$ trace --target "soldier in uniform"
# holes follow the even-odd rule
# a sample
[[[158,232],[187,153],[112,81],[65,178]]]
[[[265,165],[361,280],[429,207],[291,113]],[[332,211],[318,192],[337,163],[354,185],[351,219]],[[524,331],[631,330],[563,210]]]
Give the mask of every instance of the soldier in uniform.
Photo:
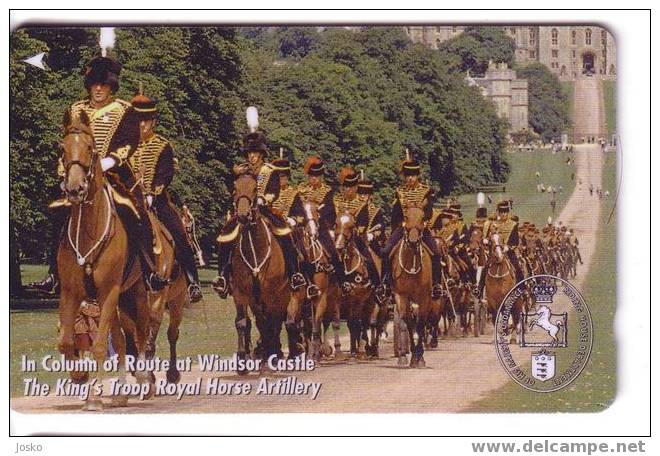
[[[478,207],[476,211],[475,218],[468,229],[468,246],[470,254],[476,254],[480,251],[484,237],[484,226],[488,216],[486,207]],[[483,266],[477,265],[475,271],[473,294],[478,296],[478,291],[479,285],[483,271]]]
[[[395,199],[392,210],[391,223],[392,233],[382,252],[383,266],[383,280],[387,285],[391,280],[391,276],[389,256],[404,234],[403,222],[404,218],[404,211],[410,206],[417,206],[422,208],[425,215],[424,220],[426,225],[432,216],[434,194],[430,186],[419,180],[420,164],[415,160],[408,157],[402,162],[401,173],[406,181],[397,188]],[[432,253],[432,299],[438,299],[442,295],[441,274],[441,254],[429,230],[426,226],[422,234],[422,241]]]
[[[581,265],[583,263],[579,249],[579,242],[577,237],[574,233],[574,232],[573,228],[570,228],[568,237],[569,243],[572,247]]]
[[[98,56],[91,60],[84,70],[84,84],[89,97],[74,104],[67,110],[72,119],[85,112],[90,119],[96,153],[99,154],[101,167],[111,185],[117,192],[130,199],[137,210],[138,214],[122,205],[117,205],[117,211],[125,226],[130,240],[136,243],[140,257],[143,274],[148,287],[155,291],[162,289],[168,282],[156,272],[153,254],[153,232],[146,210],[144,197],[139,186],[135,185],[136,180],[127,161],[136,149],[140,139],[139,122],[136,112],[128,102],[114,97],[119,85],[118,79],[122,66],[112,58]],[[30,285],[44,291],[53,291],[58,283],[56,260],[58,248],[56,244],[52,251],[49,274],[45,280]],[[60,159],[58,174],[63,178],[65,171]],[[55,237],[55,240],[59,246],[59,238]]]
[[[270,163],[266,163],[265,159],[268,153],[265,136],[261,132],[253,131],[244,137],[243,153],[248,161],[233,166],[234,175],[251,174],[257,182],[257,202],[260,213],[269,220],[274,229],[274,234],[280,245],[283,252],[291,289],[296,290],[307,285],[307,295],[314,295],[318,293],[317,287],[307,281],[301,272],[297,250],[294,245],[290,228],[285,219],[273,210],[272,203],[278,199],[280,190],[280,169]],[[228,269],[235,241],[235,237],[230,236],[238,222],[236,215],[229,218],[218,238],[219,243],[218,264],[219,276],[213,281],[213,288],[221,298],[226,298],[229,293],[228,280]]]
[[[189,284],[188,291],[191,302],[197,302],[202,299],[202,294],[193,252],[184,228],[182,220],[171,199],[168,189],[174,175],[175,165],[174,151],[168,140],[154,132],[157,111],[156,102],[141,94],[133,98],[131,103],[140,121],[140,142],[135,153],[127,160],[133,172],[141,181],[143,191],[146,195],[147,205],[154,210],[159,220],[163,223],[174,239],[176,259],[183,269]]]
[[[368,221],[361,234],[366,238],[367,244],[380,258],[385,236],[385,225],[383,211],[373,201],[373,194],[374,188],[372,183],[363,178],[358,183],[357,194],[364,196],[367,200]]]
[[[364,258],[370,282],[374,288],[376,297],[381,303],[385,298],[384,290],[381,285],[381,281],[371,253],[362,236],[366,231],[369,221],[368,201],[366,197],[358,194],[358,174],[350,167],[345,167],[340,170],[338,178],[341,187],[340,192],[335,193],[330,201],[330,205],[327,209],[322,211],[323,217],[323,223],[327,226],[334,226],[336,223],[336,218],[345,213],[350,213],[354,220],[359,235],[355,237],[355,245],[361,256]]]
[[[497,232],[500,236],[500,244],[505,252],[514,269],[516,282],[522,281],[524,277],[517,257],[515,253],[515,249],[520,242],[517,222],[510,217],[510,201],[504,201],[498,202],[497,209],[497,217],[493,220],[486,221],[484,228],[484,242],[490,242],[490,237]],[[479,282],[478,297],[482,295],[485,282],[485,277],[482,273],[480,284]]]
[[[334,219],[331,212],[333,207],[333,193],[332,188],[324,181],[324,163],[318,156],[309,156],[306,160],[304,166],[304,171],[308,178],[307,182],[299,184],[297,188],[298,193],[301,203],[308,201],[312,202],[317,205],[319,212],[319,228],[318,239],[328,256],[333,267],[333,274],[343,293],[349,293],[352,286],[345,276],[345,268],[340,260],[330,231],[334,229]],[[304,216],[301,204],[291,212],[297,216]]]

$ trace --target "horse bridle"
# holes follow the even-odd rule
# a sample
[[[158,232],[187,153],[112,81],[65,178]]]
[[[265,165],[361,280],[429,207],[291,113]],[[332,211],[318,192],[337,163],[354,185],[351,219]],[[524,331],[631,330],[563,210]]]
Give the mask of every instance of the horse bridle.
[[[89,165],[86,165],[79,160],[74,160],[66,162],[62,159],[62,164],[64,168],[64,181],[68,180],[68,176],[70,171],[73,166],[78,166],[82,168],[85,173],[85,176],[83,182],[83,190],[81,194],[81,201],[86,201],[89,182],[93,181],[95,175],[96,163],[98,159],[98,154],[94,144],[93,138],[89,133],[77,128],[74,128],[66,132],[65,138],[70,135],[79,135],[86,134],[92,138],[89,148],[91,152],[91,156]],[[63,185],[63,191],[68,197],[68,192]]]

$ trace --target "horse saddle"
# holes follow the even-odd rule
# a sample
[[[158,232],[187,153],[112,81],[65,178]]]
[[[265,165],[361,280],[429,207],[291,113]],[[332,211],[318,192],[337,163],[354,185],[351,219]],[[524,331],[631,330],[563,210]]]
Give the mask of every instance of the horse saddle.
[[[162,251],[163,243],[166,242],[174,247],[174,240],[171,234],[164,225],[157,217],[153,211],[147,211],[148,216],[150,220],[150,224],[152,228],[153,237],[154,245],[153,251],[155,255],[159,255]]]

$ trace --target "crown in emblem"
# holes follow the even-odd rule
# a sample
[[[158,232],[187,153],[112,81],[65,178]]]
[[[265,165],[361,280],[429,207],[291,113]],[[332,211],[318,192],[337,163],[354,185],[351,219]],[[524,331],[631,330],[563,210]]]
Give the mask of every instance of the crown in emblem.
[[[535,303],[552,303],[553,296],[556,292],[557,288],[555,285],[547,283],[537,283],[532,288],[532,292],[535,297]]]

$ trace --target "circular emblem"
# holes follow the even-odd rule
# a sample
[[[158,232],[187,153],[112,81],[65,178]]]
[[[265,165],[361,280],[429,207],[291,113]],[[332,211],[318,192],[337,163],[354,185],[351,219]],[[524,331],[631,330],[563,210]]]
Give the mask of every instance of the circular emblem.
[[[538,392],[552,392],[564,388],[579,376],[589,359],[593,343],[593,327],[591,315],[585,300],[574,286],[567,281],[551,275],[536,275],[519,282],[506,296],[500,306],[495,323],[495,341],[498,358],[506,371],[518,384],[527,389]]]

